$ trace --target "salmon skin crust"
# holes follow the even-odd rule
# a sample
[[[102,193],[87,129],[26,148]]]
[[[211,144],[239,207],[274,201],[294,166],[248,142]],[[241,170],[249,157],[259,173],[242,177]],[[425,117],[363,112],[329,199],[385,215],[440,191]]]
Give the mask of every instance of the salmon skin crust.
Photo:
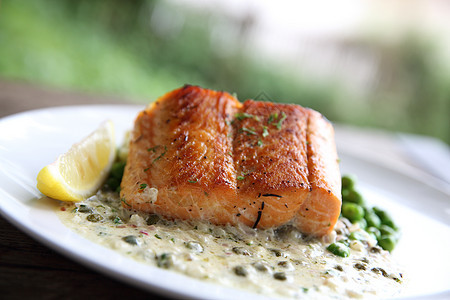
[[[210,90],[195,86],[187,85],[168,93],[151,104],[137,116],[131,138],[128,159],[122,180],[120,196],[124,207],[158,214],[169,219],[206,220],[216,224],[236,224],[241,223],[254,228],[269,228],[291,223],[306,234],[321,236],[332,231],[340,213],[341,201],[341,182],[332,124],[319,113],[298,105],[280,104],[248,100],[242,103],[228,93]]]

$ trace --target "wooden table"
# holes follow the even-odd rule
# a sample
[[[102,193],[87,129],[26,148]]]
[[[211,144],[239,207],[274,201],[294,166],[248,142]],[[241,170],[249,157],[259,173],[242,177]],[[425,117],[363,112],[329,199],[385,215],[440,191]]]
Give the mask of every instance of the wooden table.
[[[139,289],[115,280],[91,270],[61,255],[37,242],[11,224],[0,215],[0,299],[137,299],[165,299],[165,298]],[[28,110],[54,106],[90,104],[131,103],[114,97],[101,97],[41,88],[28,84],[4,81],[0,80],[0,117]]]

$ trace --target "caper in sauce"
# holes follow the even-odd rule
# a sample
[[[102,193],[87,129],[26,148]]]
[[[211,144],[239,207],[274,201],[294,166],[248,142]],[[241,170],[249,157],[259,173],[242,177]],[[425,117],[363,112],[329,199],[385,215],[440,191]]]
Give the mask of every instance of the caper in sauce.
[[[244,277],[247,276],[248,273],[244,266],[238,265],[233,268],[233,270],[236,275]]]
[[[189,241],[184,243],[186,247],[187,248],[193,250],[195,252],[199,253],[203,253],[204,249],[202,245],[198,242],[194,241]]]
[[[87,220],[91,222],[98,222],[104,219],[103,218],[100,214],[91,214],[87,216],[86,219]]]
[[[277,272],[273,274],[273,277],[278,280],[284,281],[288,278],[287,277],[285,272]]]
[[[163,253],[159,255],[158,254],[155,258],[157,263],[157,266],[161,268],[168,269],[173,266],[174,262],[173,258],[171,253]]]
[[[132,235],[127,235],[129,236],[122,237],[122,240],[127,243],[133,245],[138,245],[139,243],[139,242],[136,236]]]

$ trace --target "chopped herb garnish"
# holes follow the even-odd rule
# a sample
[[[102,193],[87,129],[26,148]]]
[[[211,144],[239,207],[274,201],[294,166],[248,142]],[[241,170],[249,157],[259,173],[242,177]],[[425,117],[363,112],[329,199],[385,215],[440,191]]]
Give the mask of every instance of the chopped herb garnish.
[[[167,150],[167,146],[164,145],[164,150],[158,157],[153,160],[153,162],[157,161],[158,160],[164,156],[166,154]],[[156,153],[160,147],[162,147],[161,145],[157,145],[153,147],[147,149],[148,152],[151,152]],[[145,172],[145,171],[149,169],[147,167],[147,169],[143,171]]]
[[[278,130],[280,130],[282,126],[282,124],[287,117],[287,116],[283,111],[281,114],[281,117],[276,126]]]
[[[263,146],[263,143],[261,139],[258,139],[257,145],[260,147]]]
[[[161,146],[159,145],[152,147],[147,149],[148,152],[152,152],[156,153],[156,150]]]
[[[329,245],[326,249],[332,253],[338,256],[343,257],[347,257],[350,255],[350,251],[348,247],[342,243],[336,242],[338,243],[333,243]]]
[[[243,176],[237,176],[237,180],[240,180],[241,181],[245,179],[245,177]]]
[[[160,159],[166,154],[167,150],[167,146],[164,145],[164,152],[161,153],[158,157],[153,160],[153,162],[154,162]]]
[[[195,180],[188,180],[189,183],[197,183],[198,181],[198,179],[193,179]]]
[[[131,205],[127,202],[125,198],[121,198],[121,202],[122,202],[129,207],[131,207]]]
[[[123,223],[121,219],[119,219],[121,218],[117,216],[113,219],[113,223],[116,224],[122,224]]]
[[[250,114],[243,112],[245,113],[237,113],[235,114],[235,118],[240,121],[241,121],[247,118],[252,118],[257,121],[259,121],[259,117],[254,115]]]
[[[253,128],[249,128],[243,127],[241,129],[242,132],[246,132],[248,136],[249,135],[257,135],[257,134]]]
[[[141,185],[140,183],[139,190],[139,191],[143,191],[147,186],[147,184],[143,183]]]
[[[171,253],[163,253],[160,255],[156,255],[155,257],[157,264],[157,266],[161,268],[168,269],[172,267],[174,263],[174,260]]]
[[[158,239],[162,239],[161,236],[160,236],[157,234],[153,235]]]
[[[145,167],[144,172],[147,172],[149,169],[150,168],[146,168]]]
[[[267,126],[263,126],[263,129],[262,136],[265,137],[269,135],[268,128]]]
[[[268,122],[269,125],[273,123],[272,122],[276,120],[277,118],[274,113],[273,113],[269,115]]]

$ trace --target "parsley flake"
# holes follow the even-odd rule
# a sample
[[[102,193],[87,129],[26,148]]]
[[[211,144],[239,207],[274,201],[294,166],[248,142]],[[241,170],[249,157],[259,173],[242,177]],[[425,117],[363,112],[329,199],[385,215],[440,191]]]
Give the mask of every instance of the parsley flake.
[[[241,121],[247,118],[251,118],[257,121],[259,121],[259,117],[254,115],[243,112],[244,113],[236,113],[235,115],[235,119],[239,120],[240,121]]]
[[[152,147],[147,149],[148,152],[152,152],[156,153],[156,150],[161,146],[159,145]]]
[[[122,202],[129,207],[131,207],[131,205],[127,202],[125,198],[121,198],[121,202]]]
[[[281,114],[281,117],[276,126],[278,130],[280,130],[282,126],[282,124],[287,117],[287,116],[283,111]]]
[[[246,132],[248,136],[249,135],[257,135],[256,131],[252,128],[249,128],[243,127],[241,129],[242,132]]]
[[[263,126],[263,129],[262,136],[265,137],[269,135],[268,128],[267,126]]]
[[[278,112],[274,113],[273,113],[269,115],[268,122],[269,126],[271,124],[273,124],[277,121],[279,116],[278,113]]]
[[[161,153],[158,157],[153,160],[153,162],[155,162],[163,157],[167,152],[167,146],[164,145],[164,152]]]

